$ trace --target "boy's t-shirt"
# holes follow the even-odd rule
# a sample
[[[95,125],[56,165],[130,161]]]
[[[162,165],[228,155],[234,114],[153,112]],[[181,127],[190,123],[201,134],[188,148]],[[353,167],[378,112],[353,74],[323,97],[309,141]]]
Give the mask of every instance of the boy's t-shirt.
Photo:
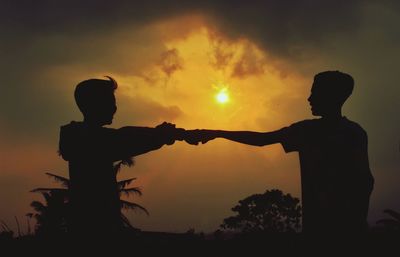
[[[113,164],[117,159],[116,157],[122,150],[117,148],[117,129],[98,127],[91,127],[81,122],[72,122],[69,124],[61,127],[60,134],[59,149],[60,153],[64,160],[68,161],[70,183],[69,187],[70,207],[70,220],[72,229],[82,230],[86,229],[92,231],[103,229],[107,231],[121,225],[120,220],[120,208],[119,195],[117,186],[116,175]]]
[[[69,166],[70,186],[69,187],[71,208],[70,207],[72,225],[78,230],[85,228],[93,230],[99,229],[103,231],[118,229],[121,225],[121,210],[118,185],[116,179],[116,171],[114,168],[114,162],[129,159],[133,156],[161,147],[164,135],[158,131],[156,134],[153,128],[141,127],[123,127],[118,129],[95,126],[91,126],[83,122],[77,122],[74,121],[61,127],[60,131],[59,152],[63,159],[69,162]]]
[[[320,230],[332,229],[336,230],[344,227],[358,229],[365,225],[368,211],[369,199],[373,186],[374,181],[370,171],[368,158],[367,135],[360,125],[345,118],[335,120],[317,119],[300,121],[280,130],[282,137],[281,144],[286,152],[298,151],[301,169],[301,177],[303,220],[303,231],[312,230]]]

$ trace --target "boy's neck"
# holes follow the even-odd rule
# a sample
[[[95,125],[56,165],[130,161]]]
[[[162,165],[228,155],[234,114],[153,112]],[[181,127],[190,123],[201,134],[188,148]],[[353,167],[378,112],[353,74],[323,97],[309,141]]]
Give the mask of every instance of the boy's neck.
[[[340,108],[339,110],[335,110],[322,116],[323,119],[328,120],[339,120],[343,118],[342,113]]]

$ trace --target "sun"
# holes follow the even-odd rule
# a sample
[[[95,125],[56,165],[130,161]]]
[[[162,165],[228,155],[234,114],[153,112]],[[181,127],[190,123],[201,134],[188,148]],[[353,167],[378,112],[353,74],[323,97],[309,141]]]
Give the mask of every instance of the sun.
[[[216,97],[215,96],[217,102],[221,104],[227,103],[229,100],[229,96],[226,88],[221,89],[217,94]]]

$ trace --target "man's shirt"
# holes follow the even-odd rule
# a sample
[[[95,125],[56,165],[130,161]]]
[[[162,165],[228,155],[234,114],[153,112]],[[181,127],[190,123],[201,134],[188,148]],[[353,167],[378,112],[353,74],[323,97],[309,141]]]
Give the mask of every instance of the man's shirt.
[[[367,144],[367,133],[357,124],[344,117],[336,120],[317,119],[301,121],[281,130],[282,136],[281,144],[286,152],[298,151],[300,159],[303,215],[303,231],[312,230],[323,230],[330,226],[333,230],[343,226],[363,226],[359,223],[365,223],[368,211],[369,197],[373,187],[373,179],[369,167]]]

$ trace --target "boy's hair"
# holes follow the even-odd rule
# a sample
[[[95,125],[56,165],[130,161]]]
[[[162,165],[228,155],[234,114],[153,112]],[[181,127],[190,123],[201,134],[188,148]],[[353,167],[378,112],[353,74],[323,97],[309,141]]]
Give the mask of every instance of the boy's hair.
[[[323,87],[322,91],[323,90],[336,99],[342,103],[344,103],[347,99],[352,93],[354,86],[354,80],[351,75],[338,71],[325,71],[315,75],[314,80],[318,85]]]
[[[83,114],[85,114],[88,109],[95,107],[101,104],[102,99],[110,94],[114,93],[118,86],[116,81],[112,77],[106,76],[110,80],[95,79],[91,79],[83,81],[78,84],[75,89],[74,95],[76,103]]]

